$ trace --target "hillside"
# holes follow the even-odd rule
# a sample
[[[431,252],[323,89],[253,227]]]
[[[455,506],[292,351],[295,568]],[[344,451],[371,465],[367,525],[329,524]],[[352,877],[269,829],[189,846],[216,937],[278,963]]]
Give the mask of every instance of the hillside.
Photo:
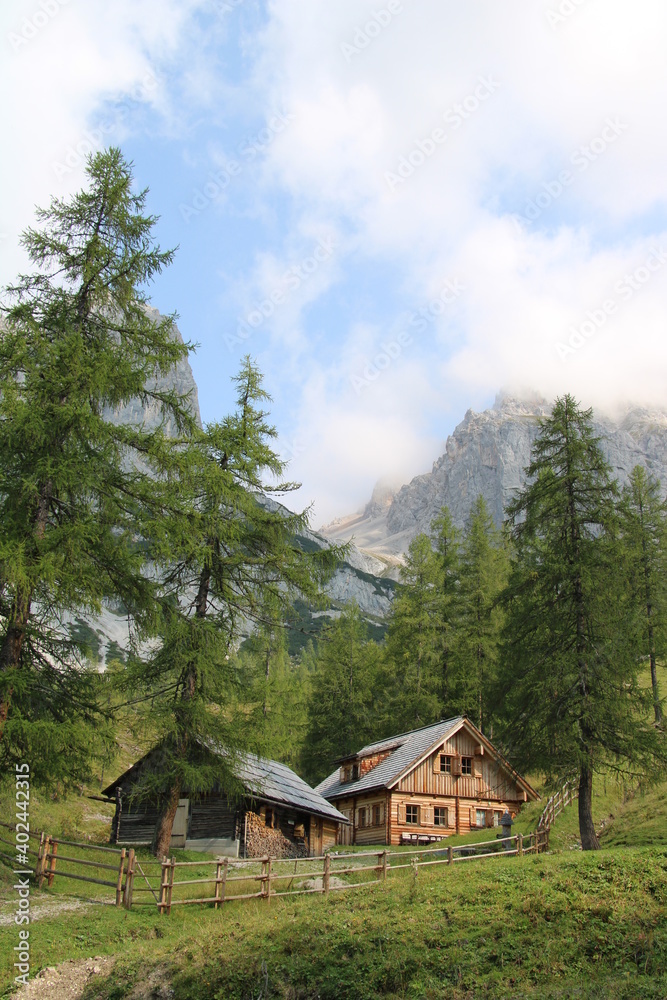
[[[446,443],[444,452],[434,463],[431,472],[415,477],[410,483],[394,489],[380,483],[362,512],[339,519],[319,529],[324,536],[335,541],[353,540],[363,552],[395,560],[405,553],[411,540],[418,532],[428,532],[432,520],[443,506],[448,506],[456,524],[461,528],[477,495],[483,495],[497,525],[502,524],[504,508],[511,497],[525,482],[524,470],[530,462],[531,446],[537,435],[539,418],[549,413],[549,403],[538,397],[522,399],[499,394],[494,407],[479,414],[469,409]],[[625,482],[635,465],[641,464],[667,487],[667,412],[628,405],[617,418],[596,417],[595,427],[607,460],[621,483]]]

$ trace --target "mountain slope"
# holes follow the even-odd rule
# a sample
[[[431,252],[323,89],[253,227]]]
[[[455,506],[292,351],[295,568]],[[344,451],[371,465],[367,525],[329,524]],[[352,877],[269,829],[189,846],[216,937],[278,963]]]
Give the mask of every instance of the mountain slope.
[[[547,415],[551,408],[545,399],[536,398],[521,400],[508,396],[499,396],[493,408],[480,413],[469,410],[446,442],[445,451],[435,462],[430,473],[418,476],[389,496],[385,489],[371,499],[363,513],[340,519],[319,529],[324,536],[336,541],[344,541],[353,537],[360,548],[370,554],[393,558],[402,556],[417,533],[429,531],[430,523],[444,505],[448,506],[456,524],[462,526],[475,499],[483,495],[497,524],[501,525],[505,505],[525,481],[524,471],[530,460],[531,447],[539,429],[539,418]],[[641,464],[667,487],[667,412],[628,406],[616,421],[605,417],[596,418],[595,425],[603,450],[615,476],[624,484],[635,465]]]

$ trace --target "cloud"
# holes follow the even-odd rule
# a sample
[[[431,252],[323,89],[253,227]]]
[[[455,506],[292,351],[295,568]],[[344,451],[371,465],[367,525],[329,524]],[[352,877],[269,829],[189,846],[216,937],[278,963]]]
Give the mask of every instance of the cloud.
[[[203,0],[143,0],[139,3],[122,0],[107,5],[100,0],[25,0],[3,7],[0,13],[0,45],[4,51],[0,64],[0,87],[6,96],[0,114],[6,149],[0,167],[0,182],[6,195],[0,214],[0,284],[7,284],[25,263],[17,244],[19,232],[34,222],[34,205],[46,206],[53,196],[63,197],[81,188],[86,154],[108,144],[120,144],[131,130],[133,118],[146,108],[169,115],[169,96],[166,71],[178,52],[188,43],[188,34],[183,30]]]
[[[446,276],[461,275],[468,287],[454,313],[436,319],[412,349],[403,352],[367,393],[343,395],[338,371],[320,376],[320,391],[302,390],[296,437],[315,423],[334,454],[342,454],[335,442],[353,440],[353,469],[376,467],[375,452],[391,463],[384,442],[394,434],[406,468],[420,450],[424,426],[451,429],[452,416],[444,400],[491,397],[500,385],[531,386],[549,396],[571,389],[585,402],[609,409],[619,397],[661,403],[667,372],[667,341],[662,332],[667,305],[667,267],[657,269],[630,294],[618,290],[657,247],[667,248],[665,168],[666,126],[662,108],[667,68],[661,49],[667,11],[657,0],[643,0],[631,8],[620,0],[586,0],[574,7],[555,0],[529,5],[481,0],[473,5],[436,0],[407,5],[359,51],[342,50],[383,4],[343,0],[327,5],[271,0],[254,80],[268,98],[295,109],[297,121],[267,158],[274,184],[291,198],[293,225],[326,215],[354,234],[356,267],[386,265],[388,284],[400,273],[401,308],[408,311],[431,298]],[[340,330],[337,364],[346,367],[347,383],[365,356],[374,357],[391,330],[371,313],[366,316],[364,351],[350,351],[356,317]],[[380,405],[376,419],[366,410],[367,400],[395,391],[402,400],[392,415]],[[305,469],[316,495],[337,490],[331,476]],[[616,306],[593,331],[591,325],[607,300]],[[573,335],[577,348],[563,352]]]

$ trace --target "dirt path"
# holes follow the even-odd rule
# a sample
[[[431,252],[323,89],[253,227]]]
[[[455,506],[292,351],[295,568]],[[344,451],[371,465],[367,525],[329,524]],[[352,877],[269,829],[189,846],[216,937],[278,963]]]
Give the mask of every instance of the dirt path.
[[[56,967],[48,967],[40,972],[24,986],[20,987],[15,996],[23,1000],[78,1000],[83,994],[85,988],[94,976],[106,976],[110,971],[115,960],[113,957],[98,957],[83,960],[66,962]]]
[[[37,903],[31,906],[30,915],[31,923],[35,921],[49,917],[56,916],[63,912],[89,907],[95,904],[82,900],[69,900],[47,899],[40,903]],[[7,904],[12,908],[5,913],[0,912],[0,926],[6,926],[14,923],[14,917],[16,908],[15,904]]]

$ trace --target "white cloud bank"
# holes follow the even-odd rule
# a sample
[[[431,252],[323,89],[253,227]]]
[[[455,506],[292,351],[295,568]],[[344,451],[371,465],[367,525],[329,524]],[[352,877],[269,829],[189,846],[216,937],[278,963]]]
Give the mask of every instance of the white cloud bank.
[[[274,181],[293,198],[295,226],[314,219],[349,227],[359,257],[400,267],[407,301],[429,301],[446,276],[459,275],[467,286],[453,325],[451,315],[436,319],[413,355],[408,350],[361,394],[341,394],[340,386],[360,369],[351,345],[355,330],[341,330],[339,356],[326,372],[315,365],[303,391],[295,437],[311,438],[314,426],[321,428],[321,460],[311,449],[293,464],[314,495],[340,500],[346,490],[332,486],[331,454],[340,454],[339,478],[393,473],[388,454],[410,466],[424,460],[424,424],[441,412],[445,429],[463,414],[446,414],[443,400],[492,396],[500,386],[529,386],[549,396],[571,390],[586,403],[608,408],[621,398],[663,404],[667,377],[667,229],[666,198],[667,120],[664,115],[667,69],[663,51],[667,9],[659,0],[590,0],[545,2],[424,0],[403,4],[272,0],[256,75],[268,105],[280,102],[295,112],[295,123],[268,155]],[[366,356],[378,351],[387,331],[378,328]],[[323,504],[322,516],[332,513],[332,503]]]

